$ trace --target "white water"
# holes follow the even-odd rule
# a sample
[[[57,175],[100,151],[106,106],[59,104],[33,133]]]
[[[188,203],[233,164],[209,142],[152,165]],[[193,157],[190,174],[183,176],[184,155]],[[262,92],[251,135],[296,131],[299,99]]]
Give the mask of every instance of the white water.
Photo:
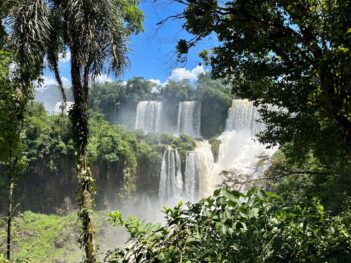
[[[54,110],[53,108],[53,113],[58,114],[62,113],[64,114],[68,114],[69,111],[69,109],[70,111],[74,104],[74,102],[68,101],[65,103],[61,101],[62,102],[57,102],[55,105]]]
[[[262,157],[271,157],[276,150],[276,148],[267,149],[267,145],[264,145],[258,142],[255,134],[264,130],[264,124],[258,121],[260,117],[256,107],[248,100],[234,99],[228,114],[225,131],[217,138],[221,141],[219,152],[218,161],[215,163],[207,158],[207,163],[206,171],[201,189],[201,194],[206,196],[212,193],[215,188],[223,182],[223,172],[231,172],[242,181],[251,181],[257,179],[263,175],[264,171],[267,167],[266,162],[264,167],[260,167],[258,164]],[[206,141],[197,144],[197,150],[200,156],[207,156],[212,153],[210,144]],[[237,190],[246,191],[245,187],[238,185]],[[201,164],[206,166],[205,162]]]
[[[265,127],[263,123],[259,122],[260,116],[257,108],[253,106],[253,103],[246,99],[234,99],[231,108],[229,109],[228,116],[226,123],[226,131],[250,131],[251,136],[255,136],[258,132],[263,131]]]
[[[177,133],[180,134],[185,134],[194,137],[200,137],[201,114],[201,103],[196,101],[184,101],[179,103],[178,115],[177,124]]]
[[[249,181],[257,179],[259,175],[258,171],[263,174],[262,168],[257,165],[264,155],[266,157],[271,157],[276,150],[276,148],[267,149],[267,145],[260,144],[255,136],[259,132],[264,130],[264,124],[259,121],[260,116],[257,110],[250,101],[241,99],[234,99],[231,107],[229,110],[225,131],[219,136],[221,143],[219,152],[218,161],[215,165],[213,173],[218,177],[216,181],[218,184],[224,179],[219,175],[224,171],[229,171],[234,173],[244,181]],[[238,190],[246,190],[245,187],[238,186]]]
[[[181,162],[179,154],[177,150],[178,149],[168,148],[163,155],[163,159],[161,169],[159,189],[159,196],[161,203],[166,203],[172,200],[180,199],[183,194],[183,181],[181,171]]]
[[[200,162],[200,183],[199,187],[200,191],[200,196],[206,196],[210,195],[213,191],[213,183],[215,179],[213,176],[214,164],[214,158],[212,153],[211,146],[208,141],[198,141],[195,149],[199,156]]]
[[[199,195],[200,173],[200,161],[199,154],[195,151],[190,151],[186,153],[185,173],[184,174],[184,194],[187,199],[191,201],[195,201],[198,199]]]
[[[163,102],[155,101],[140,101],[137,105],[136,114],[135,129],[139,129],[144,131],[146,133],[153,133],[160,132],[161,130],[161,120],[162,114]]]
[[[234,99],[228,114],[225,131],[218,138],[221,142],[219,152],[218,161],[215,163],[209,142],[205,140],[197,141],[196,149],[186,153],[185,168],[184,177],[181,173],[181,163],[177,149],[168,148],[164,154],[161,171],[159,194],[160,200],[169,204],[169,199],[174,201],[184,199],[192,201],[196,201],[201,197],[210,195],[217,186],[223,183],[223,172],[231,174],[241,182],[248,181],[253,181],[260,178],[268,166],[267,162],[260,162],[263,157],[270,158],[276,150],[276,148],[267,149],[267,145],[263,145],[257,141],[256,134],[264,129],[264,125],[259,120],[260,116],[257,110],[249,100]],[[195,113],[198,103],[193,101],[180,103],[178,117],[178,132],[188,134],[194,137],[199,134],[200,111]],[[239,191],[246,191],[248,186],[253,185],[248,183],[246,188],[244,184],[236,187]]]

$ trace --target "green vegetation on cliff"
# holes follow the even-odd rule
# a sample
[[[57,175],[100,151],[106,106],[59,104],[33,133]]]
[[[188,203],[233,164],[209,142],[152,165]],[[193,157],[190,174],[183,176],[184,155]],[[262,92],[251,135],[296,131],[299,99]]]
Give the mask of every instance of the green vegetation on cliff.
[[[158,185],[163,153],[168,146],[176,147],[180,154],[182,162],[182,170],[185,166],[185,153],[195,148],[195,142],[191,137],[185,136],[176,137],[166,134],[144,134],[140,131],[130,132],[123,127],[109,123],[102,114],[90,111],[90,132],[88,150],[88,159],[95,175],[96,199],[96,208],[103,208],[118,201],[131,197],[136,191],[140,193],[147,192],[151,196],[158,196]],[[74,174],[74,165],[75,153],[67,115],[49,115],[41,104],[31,103],[27,113],[24,128],[24,158],[28,164],[19,177],[16,183],[18,187],[15,191],[15,197],[22,211],[28,209],[39,212],[53,212],[65,211],[73,207],[66,207],[66,201],[74,200],[77,184]],[[5,206],[6,198],[1,191],[1,207]],[[6,177],[0,177],[0,185],[6,185],[7,181]],[[1,171],[6,172],[6,167],[0,166]]]
[[[101,111],[110,122],[122,124],[132,129],[134,126],[135,115],[137,103],[144,100],[156,100],[165,102],[163,109],[166,121],[169,126],[177,126],[177,117],[179,102],[193,100],[201,102],[201,135],[205,138],[210,138],[218,135],[224,130],[228,109],[231,105],[233,96],[230,87],[226,85],[220,80],[213,80],[209,73],[199,76],[198,82],[193,84],[186,80],[180,81],[168,81],[165,86],[157,85],[152,82],[139,77],[128,80],[126,84],[119,82],[101,84],[97,84],[92,87],[90,104],[94,111]]]

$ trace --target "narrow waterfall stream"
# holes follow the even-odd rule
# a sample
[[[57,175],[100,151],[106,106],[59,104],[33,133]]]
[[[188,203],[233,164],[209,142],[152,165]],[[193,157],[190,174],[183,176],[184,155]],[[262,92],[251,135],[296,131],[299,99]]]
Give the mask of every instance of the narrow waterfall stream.
[[[214,159],[213,154],[211,148],[211,146],[208,141],[204,140],[202,141],[198,141],[195,149],[199,156],[200,164],[200,172],[199,193],[200,197],[205,196],[212,194],[214,188],[215,182],[213,181],[217,178],[214,178],[213,174],[214,164]]]
[[[180,134],[185,134],[194,137],[200,137],[201,115],[201,103],[196,101],[183,101],[185,102],[180,102],[179,107],[178,114],[177,129],[177,133]]]
[[[200,168],[200,160],[199,155],[197,151],[190,151],[186,153],[186,159],[184,179],[185,184],[184,187],[184,194],[187,199],[191,201],[195,201],[198,199],[199,195],[200,173],[201,173]]]
[[[179,154],[177,149],[168,148],[163,155],[163,159],[161,169],[159,189],[159,196],[161,203],[176,199],[181,198],[183,194],[183,180],[181,172],[181,162]]]
[[[263,131],[265,127],[263,123],[259,122],[260,116],[257,108],[253,106],[253,103],[246,99],[234,99],[231,107],[228,112],[228,117],[226,121],[226,125],[225,130],[228,131],[243,131],[245,130],[250,131],[250,136],[255,136],[259,132]]]

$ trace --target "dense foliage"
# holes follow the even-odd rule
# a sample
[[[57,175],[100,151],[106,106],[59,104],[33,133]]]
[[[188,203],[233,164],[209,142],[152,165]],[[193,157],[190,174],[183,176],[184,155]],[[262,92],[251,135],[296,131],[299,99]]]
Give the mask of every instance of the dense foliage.
[[[142,30],[143,13],[138,7],[140,0],[25,0],[21,1],[3,0],[0,5],[0,188],[9,190],[0,192],[0,207],[8,207],[7,216],[0,220],[0,262],[8,262],[1,254],[6,251],[9,260],[11,250],[16,251],[16,262],[70,260],[77,261],[77,236],[69,232],[79,232],[73,216],[48,216],[18,211],[31,210],[63,215],[77,207],[82,224],[80,241],[86,252],[85,262],[96,262],[92,209],[108,209],[118,203],[130,204],[135,193],[157,199],[163,153],[169,147],[177,148],[181,159],[181,169],[184,175],[186,151],[194,150],[196,143],[193,138],[183,135],[176,137],[166,134],[144,134],[141,130],[133,131],[137,104],[144,100],[164,101],[165,126],[172,132],[176,126],[179,102],[192,100],[201,102],[201,136],[209,141],[215,162],[218,158],[221,142],[216,137],[223,132],[229,106],[235,96],[252,100],[259,109],[267,129],[258,136],[262,142],[280,146],[280,150],[269,160],[263,155],[256,168],[271,164],[263,176],[249,183],[265,186],[265,190],[253,189],[244,194],[227,187],[216,190],[213,195],[193,204],[180,202],[175,208],[165,208],[165,225],[148,224],[131,217],[125,220],[119,212],[109,213],[110,220],[116,225],[122,225],[131,236],[126,248],[109,251],[105,262],[351,262],[351,256],[351,56],[351,1],[331,0],[212,0],[206,1],[172,0],[185,6],[183,12],[172,17],[184,19],[183,28],[195,36],[189,41],[180,39],[177,48],[180,60],[184,61],[182,55],[204,38],[215,37],[214,46],[200,53],[205,63],[212,66],[212,72],[200,76],[197,82],[169,80],[161,86],[138,76],[128,81],[89,85],[91,81],[106,70],[106,63],[117,76],[126,67],[127,37]],[[64,102],[66,97],[58,66],[59,54],[70,52],[73,107],[68,114],[49,115],[41,104],[31,103],[34,80],[42,74],[46,62],[56,78]],[[234,187],[246,175],[228,178]],[[72,204],[78,189],[78,205]],[[226,177],[232,171],[224,171]],[[14,220],[13,209],[18,216]]]
[[[268,180],[267,182],[274,191],[279,193],[283,198],[291,200],[298,200],[302,197],[311,199],[318,198],[327,210],[331,211],[336,214],[341,212],[343,208],[343,202],[349,199],[351,195],[350,185],[351,181],[350,165],[346,163],[341,163],[335,162],[328,165],[323,164],[320,160],[310,153],[307,158],[299,159],[296,155],[294,159],[293,156],[291,147],[287,144],[279,151],[274,155],[270,161],[271,165],[265,173],[265,175]]]
[[[271,0],[249,1],[245,0],[225,1],[192,1],[174,0],[185,6],[181,17],[185,18],[184,28],[196,36],[190,41],[180,40],[178,47],[179,53],[187,53],[188,49],[202,39],[212,34],[216,35],[219,41],[217,45],[201,54],[212,66],[214,76],[227,79],[238,96],[251,99],[262,106],[261,112],[267,125],[267,130],[260,139],[265,142],[284,144],[292,142],[297,154],[309,154],[310,149],[315,150],[317,158],[327,152],[332,156],[347,155],[349,159],[351,151],[351,119],[350,115],[351,75],[350,63],[351,59],[351,19],[349,15],[351,8],[351,2],[342,0],[332,1],[302,0],[297,1]],[[283,108],[288,111],[269,111],[269,105]]]
[[[94,178],[87,164],[87,150],[89,130],[88,116],[89,82],[107,70],[106,63],[110,64],[108,69],[119,76],[127,64],[127,39],[133,33],[138,33],[142,28],[143,12],[138,8],[139,0],[105,0],[101,1],[81,0],[59,1],[55,0],[49,1],[36,0],[32,1],[17,1],[5,0],[5,5],[11,5],[5,18],[10,21],[9,28],[11,32],[10,43],[13,49],[19,71],[18,75],[27,89],[32,81],[37,79],[43,71],[45,60],[54,75],[62,94],[62,101],[67,102],[61,78],[58,64],[60,52],[71,52],[70,73],[74,103],[70,111],[71,126],[73,143],[76,153],[76,174],[79,184],[79,193],[77,197],[78,211],[82,225],[82,229],[80,241],[85,250],[85,257],[84,262],[96,263],[95,253],[94,234],[91,212],[93,201],[93,187]]]
[[[174,137],[166,134],[151,134],[145,135],[139,131],[132,133],[120,126],[110,124],[102,114],[91,112],[90,128],[91,132],[88,147],[88,159],[96,176],[96,208],[106,208],[107,203],[113,203],[117,201],[126,200],[136,192],[140,193],[147,192],[151,196],[158,196],[158,183],[163,153],[168,146],[176,147],[180,154],[182,162],[182,169],[185,170],[185,151],[193,150],[195,146],[194,140],[187,136]],[[20,210],[29,209],[33,211],[48,212],[66,211],[66,198],[74,199],[77,181],[74,176],[74,159],[75,153],[70,129],[68,116],[63,114],[57,115],[49,115],[45,110],[42,104],[31,103],[27,111],[23,129],[23,161],[27,164],[17,180],[15,199],[20,202]],[[1,207],[5,206],[5,192],[1,192]],[[0,177],[0,184],[5,186],[7,182],[7,177]],[[6,166],[1,166],[0,171],[5,172]]]
[[[226,188],[214,192],[213,196],[202,200],[197,204],[179,203],[177,207],[165,209],[166,222],[165,226],[143,223],[133,218],[124,220],[119,212],[110,213],[111,221],[118,225],[122,225],[127,229],[131,236],[128,246],[125,250],[118,250],[110,252],[106,258],[106,262],[252,262],[348,262],[351,258],[351,245],[350,241],[351,227],[351,216],[349,207],[345,207],[345,211],[338,216],[332,217],[328,215],[321,204],[315,199],[303,199],[298,202],[292,202],[284,199],[273,193],[259,190],[251,190],[246,195]]]

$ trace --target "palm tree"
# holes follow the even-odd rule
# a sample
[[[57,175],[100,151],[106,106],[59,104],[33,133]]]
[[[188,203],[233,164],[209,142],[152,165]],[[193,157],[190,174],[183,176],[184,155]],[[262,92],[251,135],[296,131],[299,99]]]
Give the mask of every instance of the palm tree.
[[[13,32],[12,37],[18,65],[20,70],[20,77],[27,85],[33,79],[39,76],[42,70],[45,56],[51,69],[54,73],[65,101],[65,95],[58,67],[59,53],[68,50],[71,54],[71,71],[72,89],[74,97],[74,105],[70,112],[70,116],[77,158],[77,175],[79,182],[79,192],[78,197],[79,217],[82,223],[82,233],[80,241],[85,250],[85,262],[96,262],[95,254],[94,231],[91,214],[93,199],[93,177],[87,163],[88,123],[88,112],[89,82],[106,70],[106,65],[110,65],[107,70],[119,75],[127,64],[126,55],[127,50],[126,43],[128,35],[141,29],[142,13],[136,8],[137,15],[134,17],[124,13],[127,1],[105,0],[24,0],[12,9],[12,26]],[[133,0],[128,2],[134,6],[139,2]]]

